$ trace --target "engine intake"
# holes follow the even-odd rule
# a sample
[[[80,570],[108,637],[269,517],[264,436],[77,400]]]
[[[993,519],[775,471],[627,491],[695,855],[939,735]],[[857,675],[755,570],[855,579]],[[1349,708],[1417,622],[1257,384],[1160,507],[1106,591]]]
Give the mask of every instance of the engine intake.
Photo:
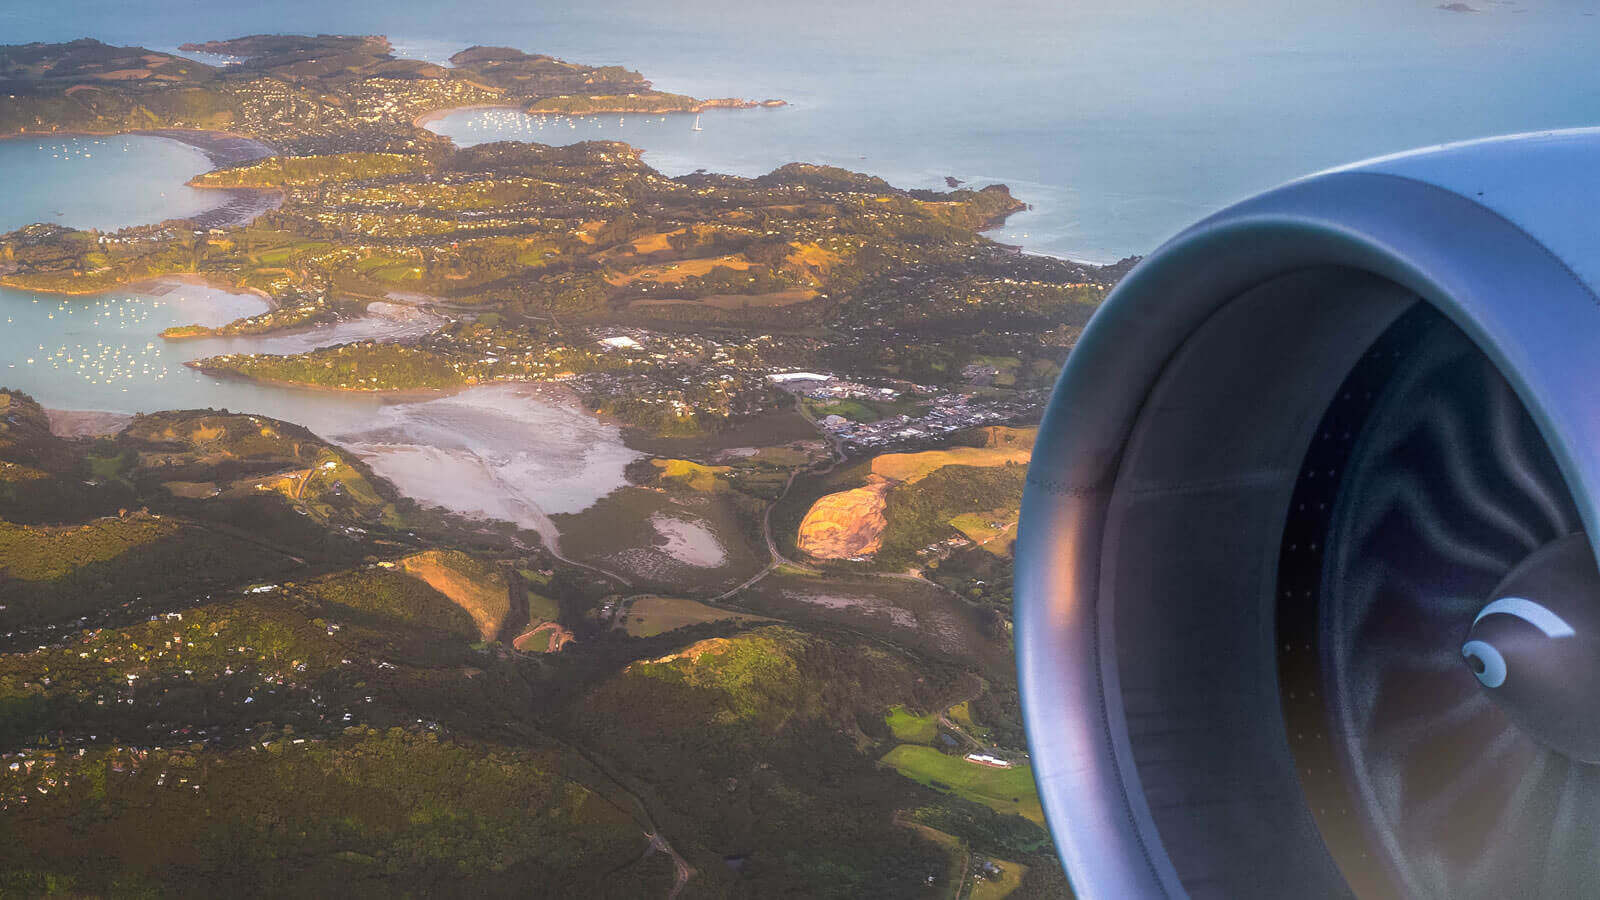
[[[1081,897],[1600,896],[1600,766],[1600,641],[1600,604],[1593,541],[1600,474],[1600,213],[1600,132],[1588,130],[1493,139],[1384,158],[1300,180],[1221,212],[1178,235],[1132,271],[1091,321],[1055,389],[1033,454],[1017,546],[1016,611],[1019,677],[1037,783],[1064,864]],[[1557,638],[1538,628],[1543,615],[1503,599],[1524,599],[1573,629]]]

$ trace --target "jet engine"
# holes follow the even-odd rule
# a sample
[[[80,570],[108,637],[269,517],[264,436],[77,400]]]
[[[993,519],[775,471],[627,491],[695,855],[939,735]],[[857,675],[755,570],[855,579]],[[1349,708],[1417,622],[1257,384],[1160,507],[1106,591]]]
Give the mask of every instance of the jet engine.
[[[1235,205],[1182,232],[1142,262],[1114,289],[1073,350],[1045,414],[1029,472],[1017,545],[1016,646],[1031,758],[1050,828],[1075,890],[1082,898],[1600,897],[1600,575],[1595,564],[1600,464],[1600,129],[1499,137],[1386,157],[1311,176]]]

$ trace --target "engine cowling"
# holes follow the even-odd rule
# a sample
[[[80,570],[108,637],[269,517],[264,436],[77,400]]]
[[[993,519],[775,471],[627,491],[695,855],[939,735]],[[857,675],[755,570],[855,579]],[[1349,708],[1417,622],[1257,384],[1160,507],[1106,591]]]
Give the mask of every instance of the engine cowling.
[[[1016,627],[1019,674],[1031,754],[1046,815],[1074,887],[1082,897],[1600,897],[1600,593],[1594,557],[1600,444],[1600,130],[1501,137],[1378,159],[1302,179],[1224,210],[1178,235],[1137,266],[1105,301],[1072,353],[1044,417],[1029,473],[1017,546]]]

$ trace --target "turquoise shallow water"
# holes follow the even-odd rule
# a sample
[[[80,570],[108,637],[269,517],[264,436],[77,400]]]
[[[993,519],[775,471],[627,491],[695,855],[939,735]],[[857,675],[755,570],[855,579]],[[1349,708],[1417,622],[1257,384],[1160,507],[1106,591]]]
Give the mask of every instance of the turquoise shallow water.
[[[168,342],[157,337],[163,328],[190,323],[217,325],[265,310],[265,302],[254,296],[233,294],[199,284],[161,282],[92,295],[68,296],[0,288],[0,385],[26,391],[48,407],[132,413],[173,408],[214,407],[261,413],[304,423],[332,421],[330,407],[353,412],[379,406],[375,398],[266,387],[240,380],[211,378],[183,365],[185,361],[220,353],[254,351],[261,342],[245,339]]]
[[[207,158],[200,150],[165,138],[131,135],[100,137],[24,137],[0,140],[0,231],[8,231],[27,224],[41,222],[105,230],[187,216],[217,206],[218,194],[184,186],[191,177],[212,168]]]

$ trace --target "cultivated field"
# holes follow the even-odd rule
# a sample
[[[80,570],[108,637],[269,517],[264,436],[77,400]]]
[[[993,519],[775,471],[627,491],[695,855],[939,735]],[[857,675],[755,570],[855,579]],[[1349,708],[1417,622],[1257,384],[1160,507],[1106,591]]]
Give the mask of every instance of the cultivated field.
[[[963,757],[946,755],[932,748],[902,743],[881,760],[905,776],[936,789],[953,792],[962,797],[988,806],[1003,814],[1020,815],[1042,826],[1045,822],[1030,767],[1020,765],[1007,769],[996,768],[966,761]]]
[[[636,599],[626,612],[622,627],[632,637],[651,637],[691,625],[720,621],[753,622],[774,621],[766,617],[726,611],[686,598],[649,595]]]

